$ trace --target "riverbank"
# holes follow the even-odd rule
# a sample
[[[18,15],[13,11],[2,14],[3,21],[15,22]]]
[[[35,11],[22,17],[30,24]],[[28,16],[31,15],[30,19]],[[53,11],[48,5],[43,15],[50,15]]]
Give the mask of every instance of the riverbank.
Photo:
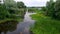
[[[0,19],[0,23],[5,23],[7,21],[14,21],[12,20],[17,21],[19,22],[24,20],[23,19],[23,18],[12,19],[8,18],[7,19],[1,20]]]
[[[35,34],[60,34],[60,21],[52,19],[51,18],[51,17],[44,16],[43,14],[34,14],[30,16],[32,17],[32,19],[36,20],[34,27],[31,28],[31,31]]]

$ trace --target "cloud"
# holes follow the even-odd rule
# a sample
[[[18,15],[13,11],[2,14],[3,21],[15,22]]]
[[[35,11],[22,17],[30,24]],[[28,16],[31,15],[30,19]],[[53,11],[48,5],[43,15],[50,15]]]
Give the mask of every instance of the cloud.
[[[17,1],[21,1],[25,3],[25,5],[30,7],[33,6],[37,6],[35,7],[40,6],[45,6],[47,1],[50,1],[48,0],[14,0]]]

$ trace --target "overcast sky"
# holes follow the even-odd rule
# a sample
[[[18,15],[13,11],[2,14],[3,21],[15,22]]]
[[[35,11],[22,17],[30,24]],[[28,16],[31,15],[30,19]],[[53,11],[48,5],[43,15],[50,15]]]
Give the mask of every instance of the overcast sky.
[[[21,1],[25,3],[25,5],[30,7],[34,6],[38,7],[39,6],[45,6],[47,1],[50,1],[48,0],[14,0],[17,1]]]

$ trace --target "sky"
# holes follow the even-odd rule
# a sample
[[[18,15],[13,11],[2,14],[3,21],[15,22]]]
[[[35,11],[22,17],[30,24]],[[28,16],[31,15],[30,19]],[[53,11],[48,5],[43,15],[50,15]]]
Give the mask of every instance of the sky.
[[[17,2],[21,1],[25,3],[24,4],[28,7],[34,7],[32,6],[37,7],[46,6],[46,2],[50,0],[15,0],[16,2],[19,1]]]

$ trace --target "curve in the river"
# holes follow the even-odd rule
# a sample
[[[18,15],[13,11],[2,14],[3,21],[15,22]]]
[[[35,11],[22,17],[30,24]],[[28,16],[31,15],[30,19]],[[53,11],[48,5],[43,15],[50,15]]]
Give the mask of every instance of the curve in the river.
[[[12,32],[8,32],[7,34],[30,34],[29,30],[30,26],[34,24],[35,21],[31,19],[30,15],[32,14],[36,14],[34,13],[30,13],[26,12],[24,19],[24,21],[20,23],[18,23],[17,28],[16,30]]]

